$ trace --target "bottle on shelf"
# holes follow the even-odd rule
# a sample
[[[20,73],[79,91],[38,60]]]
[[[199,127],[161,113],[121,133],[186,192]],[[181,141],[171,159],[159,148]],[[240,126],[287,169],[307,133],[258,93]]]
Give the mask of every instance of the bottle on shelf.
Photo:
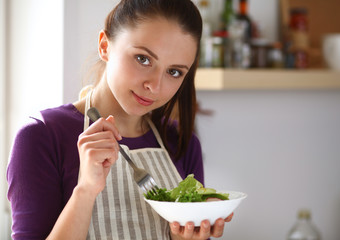
[[[244,38],[245,42],[251,43],[250,42],[251,40],[253,35],[252,26],[252,22],[250,16],[249,18],[248,9],[248,0],[239,0],[239,11],[236,17],[238,21],[240,21],[244,22],[245,26],[245,33]]]
[[[201,15],[203,24],[202,35],[205,36],[210,36],[211,34],[211,26],[209,18],[209,12],[210,4],[209,0],[200,0],[198,3],[198,7]]]
[[[249,68],[251,65],[251,48],[250,44],[252,37],[252,23],[250,18],[248,14],[248,0],[239,0],[239,11],[237,15],[236,13],[235,21],[232,21],[229,27],[229,31],[232,48],[231,67],[238,68]],[[242,31],[241,35],[238,34]]]
[[[221,16],[222,24],[222,29],[228,32],[228,29],[230,25],[235,18],[236,16],[233,7],[233,1],[231,0],[225,0],[224,2],[224,6],[223,11]]]
[[[302,209],[298,211],[298,216],[297,214],[298,219],[289,232],[287,238],[287,240],[321,240],[320,235],[318,231],[314,225],[311,220],[311,214],[309,210],[305,209]]]
[[[242,68],[242,62],[243,56],[242,52],[243,42],[243,35],[245,28],[243,23],[238,21],[234,21],[229,27],[229,37],[228,39],[229,43],[230,63],[229,67],[234,68]]]
[[[287,60],[288,62],[286,63],[287,67],[291,67],[301,69],[308,68],[308,58],[309,40],[308,31],[307,8],[293,8],[290,12],[289,35],[289,41],[287,49],[287,56],[288,54]]]
[[[211,24],[209,20],[209,12],[210,2],[207,0],[200,0],[198,3],[198,8],[202,17],[203,26],[202,27],[202,35],[200,49],[200,59],[199,63],[200,67],[211,67],[212,63],[212,48],[211,37],[212,29]]]
[[[233,6],[233,0],[224,0],[224,4],[223,9],[220,20],[221,21],[221,25],[220,30],[224,33],[223,42],[224,47],[223,52],[224,50],[223,57],[223,67],[231,67],[232,65],[232,45],[231,38],[229,30],[231,25],[232,25],[235,20],[236,16]]]

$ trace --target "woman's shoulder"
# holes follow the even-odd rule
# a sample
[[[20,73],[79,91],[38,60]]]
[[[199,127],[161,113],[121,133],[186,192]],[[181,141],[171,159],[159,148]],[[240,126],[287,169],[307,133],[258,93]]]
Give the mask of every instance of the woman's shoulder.
[[[37,137],[45,135],[50,135],[59,136],[72,134],[72,132],[79,135],[82,130],[83,116],[72,104],[66,104],[60,106],[43,110],[37,113],[31,114],[22,125],[20,129],[18,130],[17,137],[30,137],[34,136]]]
[[[75,106],[73,104],[69,103],[70,104],[67,104],[52,108],[49,108],[41,111],[40,110],[41,120],[46,123],[50,122],[57,123],[62,123],[64,124],[66,120],[68,121],[72,120],[76,121],[83,120],[84,116],[81,112],[79,112]]]

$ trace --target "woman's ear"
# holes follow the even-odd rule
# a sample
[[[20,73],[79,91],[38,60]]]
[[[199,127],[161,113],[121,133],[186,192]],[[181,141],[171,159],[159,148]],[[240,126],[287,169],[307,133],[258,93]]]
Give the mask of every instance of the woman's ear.
[[[109,40],[104,30],[101,30],[99,34],[98,45],[98,52],[101,59],[106,62],[108,61],[108,56],[109,44]]]

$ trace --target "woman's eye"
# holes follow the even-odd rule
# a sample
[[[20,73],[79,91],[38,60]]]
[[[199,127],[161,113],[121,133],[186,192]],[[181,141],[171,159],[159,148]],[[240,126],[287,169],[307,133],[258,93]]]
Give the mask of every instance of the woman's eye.
[[[169,68],[168,73],[174,77],[177,77],[175,78],[182,76],[182,72],[179,71],[175,69],[170,69]]]
[[[138,62],[144,65],[150,65],[150,61],[147,57],[142,55],[138,55],[137,58]]]

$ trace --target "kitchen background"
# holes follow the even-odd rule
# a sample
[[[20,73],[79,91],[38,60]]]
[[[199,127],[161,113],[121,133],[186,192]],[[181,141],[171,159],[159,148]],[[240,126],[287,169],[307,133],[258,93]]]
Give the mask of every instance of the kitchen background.
[[[324,240],[340,240],[340,92],[339,88],[293,89],[222,89],[216,91],[200,89],[197,93],[201,109],[211,114],[199,114],[196,125],[202,145],[204,157],[206,185],[219,189],[243,191],[249,195],[235,212],[232,222],[226,225],[223,239],[247,240],[252,239],[284,239],[296,219],[296,214],[299,208],[309,208],[312,213],[312,219],[321,233]],[[5,171],[11,143],[24,118],[33,112],[76,100],[79,91],[83,84],[82,79],[96,51],[97,33],[101,28],[108,12],[118,0],[69,0],[65,1],[55,0],[0,0],[0,42],[1,126],[0,151],[1,155],[0,202],[0,239],[10,239],[10,215],[6,195]],[[278,41],[280,18],[280,5],[278,0],[249,0],[249,15],[261,27],[263,36],[272,41]],[[221,9],[222,0],[212,0],[211,11],[217,16]],[[332,0],[324,0],[324,5]],[[227,71],[223,77],[229,77]]]

